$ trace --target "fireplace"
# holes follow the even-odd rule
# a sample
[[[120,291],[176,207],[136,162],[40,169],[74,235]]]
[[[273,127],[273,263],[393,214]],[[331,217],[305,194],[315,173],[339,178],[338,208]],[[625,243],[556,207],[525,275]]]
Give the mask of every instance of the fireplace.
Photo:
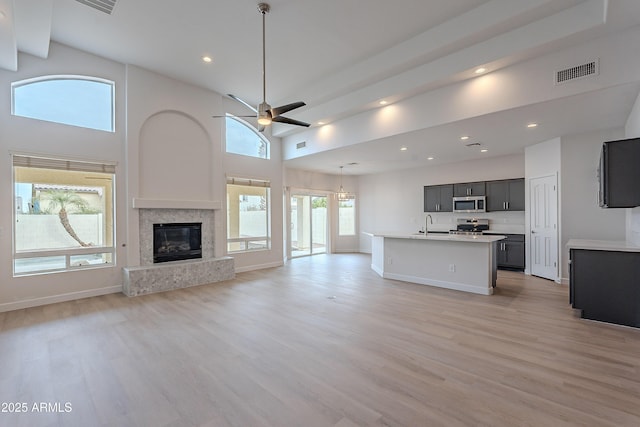
[[[202,258],[202,250],[201,233],[202,223],[162,223],[160,224],[153,224],[153,262],[157,263],[182,260]]]

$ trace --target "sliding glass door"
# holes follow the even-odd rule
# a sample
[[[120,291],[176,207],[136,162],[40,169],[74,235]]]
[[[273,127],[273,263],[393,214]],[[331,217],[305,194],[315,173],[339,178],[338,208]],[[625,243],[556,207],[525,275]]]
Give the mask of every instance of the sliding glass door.
[[[327,226],[328,222],[327,207],[327,196],[322,196],[295,194],[291,196],[290,211],[291,224],[290,225],[291,257],[296,257],[310,255],[327,252]]]

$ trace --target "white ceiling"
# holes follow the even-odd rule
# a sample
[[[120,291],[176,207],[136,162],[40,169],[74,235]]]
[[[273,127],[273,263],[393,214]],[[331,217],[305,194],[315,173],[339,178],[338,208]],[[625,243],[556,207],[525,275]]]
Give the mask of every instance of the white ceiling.
[[[285,125],[273,126],[273,134],[283,138],[283,144],[293,144],[299,135],[312,142],[319,131],[316,124],[320,119],[345,128],[372,111],[383,98],[399,105],[420,105],[410,100],[474,78],[473,70],[482,64],[491,72],[517,69],[516,65],[619,33],[640,24],[640,3],[636,0],[369,0],[270,0],[271,12],[266,16],[267,56],[267,101],[274,106],[303,99],[308,105],[285,115],[315,124],[311,130]],[[55,41],[124,63],[134,64],[223,94],[232,93],[255,105],[261,101],[261,17],[255,0],[191,0],[183,2],[150,0],[117,0],[111,15],[91,8],[75,0],[0,0],[0,68],[18,69],[18,51],[46,58],[50,41]],[[338,174],[338,166],[353,162],[359,164],[345,169],[345,174],[360,174],[520,152],[528,145],[562,135],[623,125],[640,88],[638,74],[636,80],[613,79],[542,99],[535,96],[503,108],[496,107],[457,119],[455,115],[419,126],[398,127],[391,133],[335,141],[307,155],[285,156],[285,166]],[[469,132],[491,150],[483,154],[465,147],[458,137]],[[523,128],[521,124],[534,119],[542,124],[533,133]],[[201,62],[203,54],[214,58],[211,64]],[[633,46],[620,46],[634,56]],[[397,148],[403,144],[409,149],[401,153]]]

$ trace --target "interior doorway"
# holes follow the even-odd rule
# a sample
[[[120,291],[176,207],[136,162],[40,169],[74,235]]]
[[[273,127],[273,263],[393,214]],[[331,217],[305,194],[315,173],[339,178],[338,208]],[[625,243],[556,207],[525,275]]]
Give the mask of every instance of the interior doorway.
[[[328,232],[328,210],[327,208],[328,200],[327,196],[302,194],[292,194],[290,200],[290,258],[319,254],[327,252]]]
[[[555,175],[530,179],[530,241],[531,263],[531,274],[537,276],[556,281],[559,281],[558,256],[558,212],[557,179]]]

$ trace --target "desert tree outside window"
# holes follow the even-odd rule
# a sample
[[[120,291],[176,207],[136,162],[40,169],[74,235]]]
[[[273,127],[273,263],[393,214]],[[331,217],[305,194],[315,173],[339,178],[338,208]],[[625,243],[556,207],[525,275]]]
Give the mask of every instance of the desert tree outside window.
[[[14,154],[12,158],[13,168],[14,206],[14,254],[13,267],[14,275],[20,275],[101,267],[113,265],[115,255],[114,232],[114,184],[115,164],[99,163],[57,158],[48,158]]]

